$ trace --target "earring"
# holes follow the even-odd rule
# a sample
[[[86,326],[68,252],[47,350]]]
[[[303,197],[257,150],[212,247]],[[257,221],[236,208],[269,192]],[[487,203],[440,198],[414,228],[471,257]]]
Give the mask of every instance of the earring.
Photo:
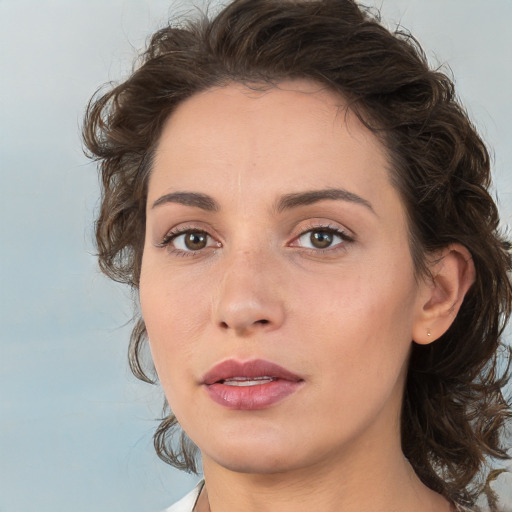
[[[427,337],[431,337],[431,333],[430,329],[427,329]]]

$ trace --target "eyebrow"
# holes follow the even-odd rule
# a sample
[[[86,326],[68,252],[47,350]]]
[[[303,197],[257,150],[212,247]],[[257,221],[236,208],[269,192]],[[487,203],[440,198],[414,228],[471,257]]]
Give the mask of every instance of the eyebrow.
[[[154,208],[167,203],[175,203],[199,208],[208,211],[219,211],[219,204],[211,197],[205,194],[192,192],[175,192],[173,193],[165,194],[159,198],[153,203],[152,208]]]
[[[275,211],[280,213],[286,210],[309,205],[325,200],[338,200],[350,202],[364,206],[375,214],[375,212],[370,202],[356,194],[344,189],[330,188],[328,189],[307,191],[298,193],[292,193],[282,196],[276,203],[274,207]],[[169,203],[173,203],[200,208],[206,211],[218,211],[220,208],[218,203],[210,196],[205,194],[193,192],[174,192],[162,196],[153,203],[152,208]]]
[[[281,197],[277,202],[274,209],[279,213],[284,211],[302,206],[309,205],[325,200],[338,200],[345,201],[361,205],[367,208],[373,213],[376,214],[370,202],[356,194],[344,189],[332,188],[327,189],[307,191],[298,193],[287,194]]]

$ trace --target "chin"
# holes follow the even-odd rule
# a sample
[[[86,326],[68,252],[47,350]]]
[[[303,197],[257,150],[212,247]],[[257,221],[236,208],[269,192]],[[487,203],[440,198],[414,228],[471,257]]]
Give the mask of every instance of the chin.
[[[218,460],[215,462],[228,470],[237,473],[261,475],[268,475],[285,472],[289,469],[284,461],[270,460],[247,460],[245,456],[242,461],[238,456],[237,458],[225,460]]]
[[[315,450],[313,446],[309,447],[290,436],[271,436],[270,432],[260,437],[241,436],[237,440],[236,436],[227,437],[221,436],[221,441],[216,443],[210,438],[207,446],[199,446],[203,457],[203,463],[209,459],[214,465],[221,466],[227,470],[239,473],[259,475],[272,475],[300,470],[301,468],[314,466],[322,461],[327,454],[323,453],[321,449]]]
[[[272,475],[281,473],[285,473],[298,468],[300,464],[295,467],[290,457],[284,454],[279,455],[265,453],[263,454],[259,451],[254,452],[251,450],[242,454],[239,452],[232,454],[225,454],[215,457],[210,457],[215,464],[221,466],[227,470],[238,473],[260,475]]]

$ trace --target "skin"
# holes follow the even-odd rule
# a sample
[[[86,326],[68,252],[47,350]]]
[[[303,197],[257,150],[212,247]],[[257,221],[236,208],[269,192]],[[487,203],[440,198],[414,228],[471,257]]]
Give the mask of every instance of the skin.
[[[172,409],[184,430],[201,450],[206,484],[196,508],[201,511],[312,511],[448,511],[449,503],[420,483],[400,449],[400,410],[411,342],[430,343],[448,328],[471,281],[471,269],[464,248],[448,247],[433,270],[436,278],[427,280],[416,276],[410,252],[406,216],[400,196],[390,182],[388,156],[378,140],[344,106],[341,98],[310,81],[291,81],[261,92],[236,83],[197,94],[180,105],[168,120],[161,136],[148,189],[147,226],[140,285],[140,301],[156,369]],[[258,358],[277,363],[304,379],[299,389],[276,404],[258,411],[230,410],[212,401],[201,383],[202,376],[217,363],[231,358],[241,361]],[[325,199],[276,211],[275,204],[288,194],[339,188],[361,198]],[[180,191],[206,194],[218,205],[216,211],[161,198]],[[192,252],[175,231],[201,231],[207,245]],[[327,249],[312,245],[311,233],[325,237],[325,230],[338,230]]]

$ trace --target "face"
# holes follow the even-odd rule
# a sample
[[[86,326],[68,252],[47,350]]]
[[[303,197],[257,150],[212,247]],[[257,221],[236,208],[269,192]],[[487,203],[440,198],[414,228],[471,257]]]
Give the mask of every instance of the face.
[[[343,99],[311,82],[293,81],[259,93],[237,84],[212,89],[189,98],[173,113],[163,130],[149,183],[146,236],[140,285],[140,300],[157,372],[171,407],[185,431],[200,448],[205,466],[257,473],[282,472],[329,464],[366,452],[399,445],[399,416],[408,356],[421,293],[411,259],[404,207],[390,181],[387,156],[381,144],[343,105]]]

